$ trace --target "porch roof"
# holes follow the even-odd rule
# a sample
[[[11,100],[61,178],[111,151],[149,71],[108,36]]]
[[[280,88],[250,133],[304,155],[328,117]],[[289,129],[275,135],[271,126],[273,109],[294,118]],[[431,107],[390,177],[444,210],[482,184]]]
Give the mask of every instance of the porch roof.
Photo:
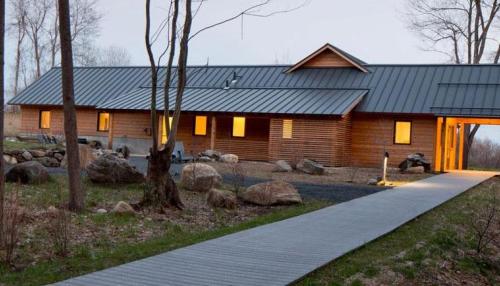
[[[304,89],[256,88],[232,88],[228,89],[214,88],[187,88],[184,94],[182,106],[182,111],[201,112],[260,113],[287,114],[316,115],[327,115],[342,116],[348,113],[361,101],[368,91],[363,89]],[[146,87],[136,89],[117,98],[98,105],[97,109],[118,110],[150,110],[151,100],[151,88]],[[164,110],[163,90],[158,89],[157,100],[157,110]],[[170,90],[170,103],[175,103],[175,89]]]

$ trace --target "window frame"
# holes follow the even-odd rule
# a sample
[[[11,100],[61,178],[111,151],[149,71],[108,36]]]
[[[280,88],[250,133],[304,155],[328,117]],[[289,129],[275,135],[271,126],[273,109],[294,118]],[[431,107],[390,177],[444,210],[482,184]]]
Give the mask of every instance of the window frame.
[[[195,136],[206,137],[208,134],[208,116],[204,115],[196,115],[194,116],[193,125],[193,136]],[[199,117],[204,117],[206,118],[205,123],[205,134],[196,134],[196,118]]]
[[[231,132],[231,138],[246,138],[247,134],[246,131],[246,127],[247,117],[243,116],[234,116],[232,117]],[[243,136],[235,136],[234,133],[234,126],[235,118],[243,118],[244,120]]]
[[[51,127],[51,111],[49,110],[39,110],[39,123],[38,125],[39,129],[45,130],[49,130]],[[42,115],[44,112],[48,112],[49,114],[49,127],[42,127]]]
[[[293,130],[294,120],[292,119],[282,119],[282,139],[284,139],[288,140],[293,139]],[[291,137],[285,137],[285,121],[289,121],[291,125],[290,136]]]
[[[413,126],[413,124],[412,120],[394,120],[393,131],[393,144],[396,145],[412,145]],[[410,125],[409,143],[397,143],[396,140],[397,124],[398,122],[405,123],[409,123]]]
[[[109,112],[103,111],[99,111],[97,115],[97,131],[100,132],[109,132],[110,127],[111,123],[111,113]],[[109,120],[107,129],[105,130],[100,130],[100,115],[106,113],[109,115],[108,120]]]

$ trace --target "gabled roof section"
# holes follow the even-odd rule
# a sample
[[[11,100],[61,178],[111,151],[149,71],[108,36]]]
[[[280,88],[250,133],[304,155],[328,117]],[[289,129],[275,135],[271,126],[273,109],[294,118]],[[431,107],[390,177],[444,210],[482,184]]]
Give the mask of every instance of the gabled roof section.
[[[363,72],[367,73],[368,71],[365,67],[366,63],[361,60],[342,50],[328,43],[308,56],[289,68],[286,73],[290,73],[301,68],[322,68],[345,67],[354,67],[358,69]]]

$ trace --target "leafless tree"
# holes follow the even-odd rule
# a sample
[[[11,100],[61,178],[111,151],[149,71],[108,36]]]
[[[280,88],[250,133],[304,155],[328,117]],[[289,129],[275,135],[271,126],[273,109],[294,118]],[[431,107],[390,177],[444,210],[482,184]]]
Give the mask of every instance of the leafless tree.
[[[489,49],[494,53],[493,62],[497,63],[500,56],[500,45],[495,38],[498,34],[500,26],[500,3],[496,0],[408,0],[408,16],[410,29],[419,34],[428,46],[424,49],[446,55],[456,64],[478,64],[487,61]],[[465,124],[465,130],[463,160],[464,167],[468,167],[468,159],[469,151],[480,125]]]
[[[472,145],[470,151],[470,166],[482,168],[495,169],[500,169],[500,144],[494,142],[487,138],[485,139],[477,138]]]
[[[14,79],[13,96],[17,95],[19,88],[19,81],[21,73],[21,63],[23,52],[23,45],[26,34],[26,15],[25,0],[19,0],[15,1],[10,1],[11,8],[14,12],[14,21],[11,22],[9,26],[9,31],[13,34],[16,39],[15,66],[14,64]]]
[[[69,189],[69,209],[75,211],[82,211],[84,208],[84,202],[85,192],[81,185],[80,176],[80,167],[77,125],[76,111],[74,99],[73,61],[70,13],[69,0],[58,0],[59,16],[59,28],[61,48],[62,86],[62,93],[64,109],[64,128],[66,144],[66,148]]]
[[[5,7],[6,9],[5,0],[0,0],[0,93],[0,136],[0,153],[2,156],[0,159],[0,247],[2,246],[4,239],[3,235],[1,235],[3,226],[4,218],[5,185],[4,180],[4,174],[5,162],[3,158],[3,154],[4,148],[3,144],[4,134],[4,92],[5,88],[4,81],[5,52],[5,16],[6,14]]]
[[[151,33],[151,0],[146,0],[146,21],[145,42],[150,64],[151,76],[151,123],[152,145],[148,159],[148,187],[145,191],[141,206],[170,206],[182,209],[183,205],[176,185],[169,172],[172,155],[175,144],[180,117],[182,101],[187,80],[187,61],[189,42],[200,33],[244,16],[266,17],[295,10],[303,6],[307,2],[291,9],[263,13],[259,9],[269,4],[271,0],[262,1],[243,10],[230,17],[207,26],[191,34],[191,27],[193,18],[199,11],[204,1],[198,1],[193,14],[192,0],[185,0],[184,8],[180,7],[179,0],[171,0],[166,18],[155,32]],[[167,141],[163,146],[159,146],[159,118],[157,102],[159,73],[163,57],[168,57],[164,70],[163,99],[164,104],[163,117],[166,122]],[[155,57],[153,46],[165,29],[167,33],[167,42],[159,56]],[[170,92],[175,92],[175,101],[171,109],[170,100]],[[174,76],[177,80],[176,86],[172,86]],[[177,67],[173,66],[175,57],[177,57]],[[170,128],[169,119],[172,114],[172,124]],[[184,22],[179,26],[179,16]],[[180,43],[176,42],[180,37]]]
[[[476,253],[479,254],[483,253],[486,248],[494,241],[498,240],[500,233],[500,220],[498,216],[499,205],[497,195],[498,190],[495,184],[492,184],[489,189],[487,195],[486,205],[480,208],[477,208],[472,211],[469,223],[473,234]]]
[[[127,49],[121,47],[115,46],[110,46],[106,48],[90,47],[80,54],[75,56],[75,62],[77,65],[84,66],[129,66],[131,63],[131,56]]]

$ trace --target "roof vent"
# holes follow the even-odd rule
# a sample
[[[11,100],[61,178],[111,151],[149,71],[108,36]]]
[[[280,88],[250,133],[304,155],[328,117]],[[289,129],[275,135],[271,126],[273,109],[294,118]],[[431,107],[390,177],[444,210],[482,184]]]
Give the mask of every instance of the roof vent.
[[[225,86],[222,88],[225,90],[229,90],[230,89],[230,85],[229,80],[226,80],[225,82]]]

